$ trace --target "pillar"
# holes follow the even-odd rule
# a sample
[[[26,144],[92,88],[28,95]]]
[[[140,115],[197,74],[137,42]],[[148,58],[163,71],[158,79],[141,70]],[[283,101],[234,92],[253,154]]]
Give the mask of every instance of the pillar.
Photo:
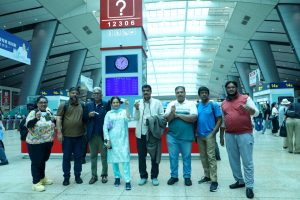
[[[250,96],[253,97],[253,91],[251,87],[250,86],[249,80],[250,66],[248,63],[235,62],[235,65],[237,69],[240,76],[240,78],[244,87],[244,88],[247,94],[248,92]]]
[[[300,24],[300,4],[280,4],[277,6],[277,10],[282,22],[285,29],[292,44],[293,49],[299,62],[300,62],[300,28],[299,30]]]
[[[33,34],[31,45],[32,47],[31,65],[26,67],[22,83],[19,102],[20,105],[23,105],[27,103],[27,97],[30,96],[37,95],[38,93],[39,87],[43,73],[45,67],[47,63],[47,59],[54,40],[58,25],[58,21],[50,21],[37,24],[34,29]]]
[[[92,72],[91,77],[93,80],[93,87],[102,87],[100,86],[101,82],[101,77],[102,79],[101,72],[102,72],[101,68],[97,68],[99,69],[94,69]]]
[[[272,82],[280,82],[280,79],[276,64],[274,58],[271,48],[268,42],[264,41],[260,41],[252,40],[249,42],[252,48],[254,54],[256,58],[257,62],[264,78],[265,82],[269,83]]]
[[[64,86],[65,89],[69,89],[69,88],[77,86],[79,81],[81,72],[84,64],[87,53],[87,49],[83,49],[81,50],[77,50],[73,52],[72,52],[70,57],[65,81]]]

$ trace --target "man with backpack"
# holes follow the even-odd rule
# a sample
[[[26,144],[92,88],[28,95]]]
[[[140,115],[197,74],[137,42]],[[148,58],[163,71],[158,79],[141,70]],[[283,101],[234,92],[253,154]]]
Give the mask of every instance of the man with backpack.
[[[211,181],[210,190],[211,192],[215,192],[218,188],[217,175],[217,164],[215,152],[216,146],[216,135],[221,125],[222,121],[222,114],[219,105],[210,101],[209,100],[209,89],[206,87],[199,87],[198,94],[201,100],[197,107],[198,112],[197,131],[197,142],[199,146],[200,153],[200,157],[204,171],[204,177],[198,181],[199,184]]]
[[[84,183],[81,178],[82,164],[82,156],[83,140],[85,129],[83,119],[84,105],[80,103],[78,97],[80,92],[78,87],[73,87],[69,89],[69,94],[70,98],[67,102],[60,104],[58,109],[57,116],[57,120],[56,122],[58,134],[58,140],[62,143],[63,159],[63,168],[64,178],[63,185],[66,186],[70,184],[69,180],[70,178],[71,163],[71,159],[72,153],[74,156],[74,166],[75,182],[78,184]]]

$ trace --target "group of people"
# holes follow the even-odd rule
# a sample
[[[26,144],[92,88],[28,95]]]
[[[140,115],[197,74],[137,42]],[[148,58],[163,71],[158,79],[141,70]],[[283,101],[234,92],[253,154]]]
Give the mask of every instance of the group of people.
[[[38,109],[31,111],[27,117],[26,124],[29,130],[26,140],[31,161],[31,171],[33,179],[32,189],[36,191],[44,191],[46,186],[54,182],[45,176],[45,166],[50,154],[53,143],[55,125],[58,133],[58,140],[62,143],[63,159],[62,165],[64,179],[62,185],[66,186],[70,184],[71,156],[74,155],[74,169],[75,181],[78,185],[83,182],[81,178],[82,165],[81,161],[82,153],[82,143],[85,132],[88,139],[91,156],[91,178],[88,184],[93,184],[98,180],[97,167],[98,149],[101,153],[102,168],[101,179],[102,183],[107,183],[108,171],[107,163],[112,163],[115,180],[114,184],[117,188],[121,183],[121,175],[118,164],[122,164],[126,191],[131,189],[130,160],[130,151],[128,137],[128,122],[132,117],[136,122],[136,141],[138,153],[138,162],[140,178],[137,184],[141,186],[145,185],[149,177],[146,165],[146,157],[149,152],[151,159],[151,169],[150,178],[153,186],[158,186],[159,165],[161,157],[161,138],[168,122],[167,142],[170,164],[170,177],[166,184],[172,185],[179,181],[178,172],[179,153],[182,157],[184,185],[192,186],[191,175],[191,158],[192,142],[197,138],[204,175],[198,183],[212,182],[209,191],[214,192],[218,189],[217,167],[215,154],[216,140],[216,135],[222,123],[222,112],[225,126],[220,135],[220,142],[222,146],[226,145],[231,169],[236,182],[230,185],[231,189],[246,187],[246,195],[249,199],[254,197],[253,189],[254,185],[253,147],[254,143],[252,132],[251,116],[258,116],[258,111],[251,97],[237,93],[237,83],[229,80],[225,85],[227,96],[221,106],[209,100],[209,89],[205,87],[199,87],[198,94],[201,100],[198,105],[186,99],[186,93],[184,85],[175,88],[176,99],[168,104],[165,113],[161,102],[157,99],[151,97],[152,89],[150,85],[142,85],[142,92],[143,98],[135,101],[132,116],[129,111],[129,101],[122,102],[119,97],[112,97],[109,102],[102,100],[102,90],[98,87],[93,88],[93,100],[83,105],[78,98],[79,92],[78,88],[70,88],[69,93],[70,99],[59,106],[56,119],[47,107],[48,99],[42,96],[37,99]],[[241,158],[244,171],[243,177],[241,166]],[[125,109],[120,107],[121,103],[125,103]]]
[[[300,134],[295,130],[299,130],[300,126],[300,103],[295,102],[295,103],[290,102],[287,98],[282,99],[279,106],[275,101],[271,105],[271,109],[269,103],[265,104],[264,113],[264,122],[263,135],[267,129],[271,129],[273,135],[278,136],[282,127],[286,130],[286,135],[279,135],[283,137],[283,149],[288,149],[288,152],[298,154],[300,153]]]

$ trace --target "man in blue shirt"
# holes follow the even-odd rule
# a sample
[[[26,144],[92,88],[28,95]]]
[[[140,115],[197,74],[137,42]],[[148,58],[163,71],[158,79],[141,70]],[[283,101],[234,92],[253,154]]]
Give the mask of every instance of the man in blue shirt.
[[[209,101],[209,89],[206,87],[200,87],[198,91],[199,96],[201,101],[197,107],[198,114],[197,129],[197,140],[200,152],[200,157],[204,171],[204,177],[197,182],[200,184],[206,182],[211,181],[210,191],[213,192],[217,191],[218,187],[217,176],[217,163],[215,155],[216,139],[216,134],[219,130],[220,126],[222,122],[222,114],[219,105],[215,103]]]
[[[104,146],[103,132],[103,128],[104,118],[106,114],[110,109],[110,105],[106,102],[102,100],[102,91],[100,87],[95,87],[93,90],[93,101],[87,103],[85,111],[84,116],[87,120],[87,138],[89,142],[91,159],[91,168],[92,176],[88,184],[94,184],[98,180],[97,173],[97,165],[98,151],[100,147],[102,167],[102,171],[101,175],[102,179],[102,183],[107,183],[107,173],[108,169],[107,158],[107,150]]]

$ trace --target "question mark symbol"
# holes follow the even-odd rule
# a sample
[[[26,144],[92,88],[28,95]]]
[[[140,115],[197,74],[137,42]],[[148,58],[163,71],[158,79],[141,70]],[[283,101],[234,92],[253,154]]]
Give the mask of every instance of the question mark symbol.
[[[120,3],[124,5],[120,8],[120,16],[124,15],[123,14],[123,10],[126,8],[126,4],[125,0],[118,0],[116,3],[117,8]]]

